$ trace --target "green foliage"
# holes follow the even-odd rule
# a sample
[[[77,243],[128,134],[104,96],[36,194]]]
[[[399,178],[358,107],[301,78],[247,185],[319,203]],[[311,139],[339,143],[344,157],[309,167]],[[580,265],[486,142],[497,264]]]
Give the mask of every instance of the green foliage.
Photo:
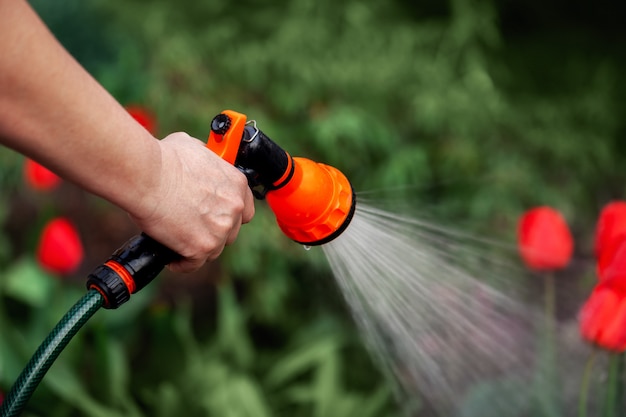
[[[3,278],[3,282],[4,290],[8,296],[19,300],[32,307],[42,307],[46,305],[52,284],[50,279],[32,259],[21,259],[10,266]]]
[[[493,236],[511,237],[518,213],[534,204],[550,204],[562,210],[586,240],[599,206],[612,197],[624,197],[623,164],[623,87],[619,82],[625,63],[614,56],[620,42],[603,43],[592,30],[578,34],[562,26],[517,34],[505,18],[509,2],[451,0],[445,2],[293,0],[242,0],[235,5],[224,1],[107,0],[48,2],[32,2],[61,41],[122,103],[138,102],[149,105],[158,116],[161,135],[178,129],[205,139],[212,116],[229,107],[255,118],[262,130],[288,151],[336,166],[348,176],[359,194],[373,189],[416,204],[425,215]],[[387,416],[395,412],[389,385],[370,363],[319,251],[305,251],[282,236],[264,203],[258,202],[256,219],[242,229],[238,241],[221,256],[222,275],[215,316],[197,317],[193,306],[179,300],[165,307],[154,304],[158,283],[118,311],[101,313],[77,337],[55,365],[31,405],[31,412],[57,416],[173,415],[260,416]],[[32,258],[11,259],[13,241],[0,231],[0,385],[6,390],[34,349],[81,291],[38,271]],[[18,188],[20,157],[0,149],[0,220],[12,203],[7,197]],[[479,385],[468,400],[467,415],[484,415],[488,396],[509,386]],[[530,2],[529,9],[552,6]]]
[[[535,43],[502,37],[498,21],[500,7],[490,2],[449,1],[443,15],[413,17],[400,3],[300,0],[288,2],[255,2],[235,8],[220,3],[110,2],[105,6],[124,27],[134,26],[134,37],[144,42],[148,77],[156,81],[147,87],[147,96],[163,113],[167,130],[183,127],[200,137],[206,137],[207,120],[223,108],[235,108],[257,119],[264,131],[296,155],[301,154],[339,166],[359,190],[412,185],[408,195],[425,206],[435,205],[443,218],[462,219],[489,227],[496,216],[510,222],[522,210],[532,204],[549,203],[560,207],[570,217],[585,217],[597,209],[598,201],[623,193],[623,186],[605,187],[617,174],[614,139],[619,132],[621,119],[615,109],[615,90],[622,63],[605,54],[590,61],[586,53],[579,53],[561,38],[546,43],[538,34]],[[564,55],[568,63],[551,70]],[[605,189],[605,195],[595,196],[591,190]]]

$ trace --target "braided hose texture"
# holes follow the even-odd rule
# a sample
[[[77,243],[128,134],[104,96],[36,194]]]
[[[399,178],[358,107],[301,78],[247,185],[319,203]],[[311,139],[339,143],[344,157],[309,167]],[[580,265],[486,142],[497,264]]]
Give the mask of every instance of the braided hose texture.
[[[104,298],[97,290],[92,289],[85,294],[63,317],[40,346],[30,360],[11,389],[0,408],[0,417],[12,417],[20,415],[31,396],[48,370],[61,352],[77,332],[104,303]]]

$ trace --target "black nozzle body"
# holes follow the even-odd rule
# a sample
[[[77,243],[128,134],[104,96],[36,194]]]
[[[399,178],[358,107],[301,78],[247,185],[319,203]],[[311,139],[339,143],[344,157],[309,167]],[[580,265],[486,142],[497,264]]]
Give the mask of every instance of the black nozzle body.
[[[289,154],[274,142],[260,130],[254,126],[247,125],[244,130],[235,165],[245,173],[252,186],[262,186],[265,192],[279,188],[290,180],[293,173],[294,167]]]
[[[88,277],[87,288],[96,288],[105,298],[105,308],[114,309],[129,300],[131,294],[140,290],[153,280],[163,269],[169,263],[180,257],[177,253],[143,233],[133,237],[113,253],[109,260],[95,269]],[[129,278],[132,282],[126,282]]]

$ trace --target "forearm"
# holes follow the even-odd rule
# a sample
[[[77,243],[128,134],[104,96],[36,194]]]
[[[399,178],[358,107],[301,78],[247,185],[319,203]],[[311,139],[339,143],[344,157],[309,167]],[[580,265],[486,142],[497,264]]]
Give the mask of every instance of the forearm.
[[[155,188],[161,161],[160,150],[156,140],[144,129],[65,51],[26,3],[21,0],[0,0],[0,25],[3,29],[0,38],[0,49],[3,55],[0,59],[0,139],[4,144],[41,162],[62,176],[126,209],[137,206],[137,202],[129,199],[142,198],[142,190]]]
[[[226,244],[233,242],[242,223],[248,222],[254,214],[253,199],[245,175],[205,147],[203,142],[179,132],[158,141],[128,114],[57,42],[24,0],[0,0],[0,142],[40,162],[67,179],[125,209],[140,229],[181,255],[181,259],[169,266],[175,271],[194,271],[206,261],[216,259]]]

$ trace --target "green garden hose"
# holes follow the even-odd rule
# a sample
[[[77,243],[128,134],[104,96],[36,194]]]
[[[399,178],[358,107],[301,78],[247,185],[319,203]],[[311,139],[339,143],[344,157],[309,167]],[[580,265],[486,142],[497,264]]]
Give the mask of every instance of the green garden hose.
[[[22,372],[0,407],[0,417],[12,417],[20,415],[26,404],[50,367],[75,334],[93,315],[100,308],[114,309],[130,299],[130,295],[138,291],[154,279],[165,266],[179,255],[142,233],[132,238],[116,251],[107,262],[99,266],[88,276],[87,285],[88,292],[67,312],[40,346]]]
[[[19,415],[34,391],[50,367],[64,348],[78,331],[88,320],[104,303],[104,297],[95,289],[91,289],[67,312],[36,351],[5,399],[0,408],[0,417],[13,417]]]

